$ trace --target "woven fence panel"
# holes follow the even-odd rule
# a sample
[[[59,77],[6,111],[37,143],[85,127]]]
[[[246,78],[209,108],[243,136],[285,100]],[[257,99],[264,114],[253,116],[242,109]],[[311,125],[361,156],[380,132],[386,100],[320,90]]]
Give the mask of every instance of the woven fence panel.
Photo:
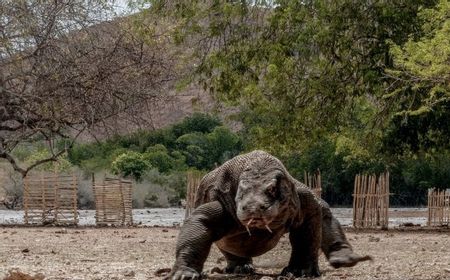
[[[24,192],[23,196],[24,208],[24,220],[26,224],[35,224],[40,225],[45,224],[68,225],[78,225],[77,201],[78,181],[76,175],[41,173],[39,174],[30,174],[24,178]]]
[[[133,224],[132,213],[132,182],[127,180],[106,178],[102,184],[95,185],[93,186],[96,208],[96,215],[95,213],[96,224],[100,226],[124,226]]]
[[[353,198],[353,226],[356,228],[376,228],[380,227],[387,230],[389,221],[388,217],[389,201],[390,192],[389,194],[389,173],[387,172],[378,176],[372,175],[356,175],[355,180]]]

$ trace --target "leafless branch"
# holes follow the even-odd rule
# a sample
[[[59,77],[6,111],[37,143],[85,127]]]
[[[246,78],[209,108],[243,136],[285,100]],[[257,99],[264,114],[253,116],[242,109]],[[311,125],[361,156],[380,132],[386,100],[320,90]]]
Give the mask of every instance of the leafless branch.
[[[25,176],[28,171],[41,164],[55,160],[65,152],[52,150],[55,139],[67,138],[76,139],[81,132],[100,126],[107,120],[113,117],[135,120],[138,108],[145,108],[144,104],[148,104],[158,100],[167,89],[167,85],[176,77],[174,56],[162,44],[149,46],[135,34],[130,20],[126,18],[112,18],[107,15],[107,2],[99,0],[89,1],[80,0],[62,1],[22,1],[6,0],[0,2],[1,19],[0,17],[0,156],[8,161],[16,171]],[[44,138],[49,144],[51,156],[23,168],[13,156],[13,150],[19,143],[36,141]]]

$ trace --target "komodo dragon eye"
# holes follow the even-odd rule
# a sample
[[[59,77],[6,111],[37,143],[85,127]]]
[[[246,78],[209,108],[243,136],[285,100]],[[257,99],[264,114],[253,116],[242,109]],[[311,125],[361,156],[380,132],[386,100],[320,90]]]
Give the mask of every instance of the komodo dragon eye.
[[[279,190],[279,181],[277,179],[273,179],[273,180],[267,187],[265,193],[266,191],[266,194],[274,198],[278,196]]]

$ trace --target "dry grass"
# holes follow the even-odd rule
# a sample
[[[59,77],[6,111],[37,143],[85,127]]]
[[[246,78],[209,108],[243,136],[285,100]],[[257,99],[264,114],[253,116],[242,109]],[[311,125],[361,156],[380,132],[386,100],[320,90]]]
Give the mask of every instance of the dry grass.
[[[155,273],[160,269],[169,268],[174,260],[175,244],[178,230],[173,228],[134,228],[122,229],[106,228],[62,229],[54,228],[0,228],[0,279],[17,280],[34,280],[42,278],[23,278],[40,273],[47,279],[95,279],[99,280],[130,279],[149,279],[156,278]],[[383,232],[348,232],[347,235],[355,250],[364,254],[371,254],[374,258],[374,262],[367,262],[351,268],[332,269],[321,255],[320,264],[323,279],[450,279],[450,232],[414,232],[387,231]],[[275,249],[262,256],[254,259],[258,274],[251,279],[257,279],[264,277],[275,277],[286,264],[289,258],[290,248],[288,240],[285,236]],[[222,267],[226,264],[217,249],[214,247],[205,265],[205,272],[215,267]],[[231,277],[210,273],[210,278],[231,279]],[[6,276],[13,270],[17,272],[15,276]],[[19,271],[23,273],[24,277],[19,276]]]

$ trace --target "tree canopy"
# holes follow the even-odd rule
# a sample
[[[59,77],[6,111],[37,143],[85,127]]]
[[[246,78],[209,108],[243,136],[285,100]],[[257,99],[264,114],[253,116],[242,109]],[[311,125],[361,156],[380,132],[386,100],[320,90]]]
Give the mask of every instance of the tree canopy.
[[[197,66],[189,79],[201,83],[218,99],[234,105],[239,104],[245,115],[242,119],[248,126],[249,139],[256,145],[273,151],[284,152],[301,147],[323,135],[338,133],[354,124],[356,107],[363,105],[373,114],[363,120],[365,127],[383,127],[389,123],[391,116],[404,111],[389,99],[388,94],[402,87],[390,69],[403,65],[400,53],[409,56],[414,40],[429,32],[421,27],[425,19],[420,15],[430,15],[436,1],[417,0],[413,1],[361,1],[357,3],[349,0],[329,1],[178,1],[148,0],[151,6],[147,13],[161,17],[168,17],[174,20],[173,37],[175,42],[187,45],[193,49],[192,53]],[[441,28],[446,20],[444,15],[435,15],[441,22],[429,19],[435,25],[426,28]],[[433,44],[446,44],[447,37],[439,31]],[[443,76],[440,84],[448,82]],[[441,4],[444,11],[448,4]]]

